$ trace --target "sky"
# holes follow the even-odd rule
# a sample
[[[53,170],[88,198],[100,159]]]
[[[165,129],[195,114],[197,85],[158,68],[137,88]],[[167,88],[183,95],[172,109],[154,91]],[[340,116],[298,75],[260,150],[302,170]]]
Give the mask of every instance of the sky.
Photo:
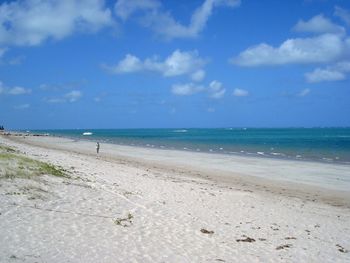
[[[288,1],[270,0],[166,0],[18,0],[14,1],[0,1],[0,124],[9,129],[144,128],[209,127],[350,127],[350,0],[292,0]]]

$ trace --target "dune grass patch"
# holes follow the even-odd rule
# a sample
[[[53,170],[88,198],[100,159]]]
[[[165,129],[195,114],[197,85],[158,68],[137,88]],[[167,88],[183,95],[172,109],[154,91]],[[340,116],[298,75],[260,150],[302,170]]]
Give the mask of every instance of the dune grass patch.
[[[50,175],[58,177],[66,178],[70,177],[66,171],[62,168],[48,163],[32,159],[22,155],[15,150],[9,147],[0,144],[0,178],[2,179],[25,178],[29,179],[35,177],[43,175]]]

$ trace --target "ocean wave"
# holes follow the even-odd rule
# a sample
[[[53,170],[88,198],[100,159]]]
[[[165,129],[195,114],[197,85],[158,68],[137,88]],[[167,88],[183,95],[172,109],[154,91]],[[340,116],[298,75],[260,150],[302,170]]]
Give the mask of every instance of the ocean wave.
[[[182,133],[188,132],[189,131],[185,129],[181,129],[179,130],[173,130],[173,132]]]

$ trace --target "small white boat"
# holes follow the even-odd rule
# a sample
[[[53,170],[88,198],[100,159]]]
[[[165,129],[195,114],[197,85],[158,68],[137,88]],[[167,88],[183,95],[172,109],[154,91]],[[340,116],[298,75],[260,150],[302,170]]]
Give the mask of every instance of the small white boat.
[[[81,135],[86,136],[90,136],[94,133],[90,132],[85,132]]]

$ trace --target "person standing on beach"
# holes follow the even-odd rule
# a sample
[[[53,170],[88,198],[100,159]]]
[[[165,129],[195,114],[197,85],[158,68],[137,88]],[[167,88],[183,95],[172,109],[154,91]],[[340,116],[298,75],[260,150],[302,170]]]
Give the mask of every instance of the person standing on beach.
[[[96,144],[96,149],[97,155],[99,153],[100,145],[98,141]]]

